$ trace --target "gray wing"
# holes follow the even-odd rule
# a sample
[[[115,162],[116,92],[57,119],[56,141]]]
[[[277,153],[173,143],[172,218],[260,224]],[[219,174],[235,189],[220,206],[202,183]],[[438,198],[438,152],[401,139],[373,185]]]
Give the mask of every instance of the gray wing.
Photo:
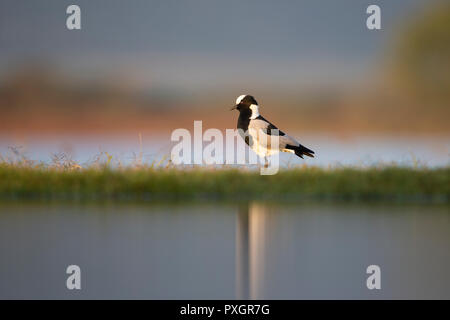
[[[261,117],[256,119],[250,120],[249,127],[249,133],[250,135],[254,136],[253,138],[261,142],[266,145],[270,148],[271,136],[278,136],[279,145],[279,149],[285,149],[287,145],[294,146],[299,146],[300,144],[293,138],[287,135],[281,131],[275,126],[268,121]],[[259,139],[250,132],[252,129],[259,135],[265,135]],[[278,130],[278,134],[277,134],[272,130]]]
[[[271,122],[267,120],[263,117],[262,116],[258,116],[256,119],[249,121],[252,122],[254,121],[255,123],[254,125],[259,127],[263,130],[269,135],[276,135],[283,136],[286,134],[280,130],[273,124]],[[277,130],[279,131],[274,131]]]
[[[294,139],[294,138],[287,135],[283,135],[285,136],[281,136],[280,139],[279,143],[280,149],[284,149],[288,146],[291,146],[295,147],[300,146],[300,143]]]

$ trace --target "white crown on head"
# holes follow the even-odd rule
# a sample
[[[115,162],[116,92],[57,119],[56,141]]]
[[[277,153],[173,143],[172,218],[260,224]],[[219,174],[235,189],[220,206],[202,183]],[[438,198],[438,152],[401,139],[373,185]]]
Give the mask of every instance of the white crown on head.
[[[244,94],[242,95],[240,95],[236,100],[236,105],[237,105],[247,96]]]

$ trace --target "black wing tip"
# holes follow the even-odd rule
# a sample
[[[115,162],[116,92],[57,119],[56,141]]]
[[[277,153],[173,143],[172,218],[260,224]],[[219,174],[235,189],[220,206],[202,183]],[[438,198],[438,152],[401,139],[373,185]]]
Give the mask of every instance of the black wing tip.
[[[302,152],[311,154],[315,154],[315,153],[314,151],[303,146],[299,147],[301,148]]]
[[[303,159],[303,155],[305,155],[309,157],[314,158],[314,156],[315,152],[301,145],[294,149],[296,155]]]

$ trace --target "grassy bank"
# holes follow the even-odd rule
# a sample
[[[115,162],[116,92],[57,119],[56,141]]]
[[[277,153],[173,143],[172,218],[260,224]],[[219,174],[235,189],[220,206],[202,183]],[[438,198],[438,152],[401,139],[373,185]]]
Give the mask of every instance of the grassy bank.
[[[136,168],[118,169],[96,168],[77,170],[59,170],[42,167],[25,167],[3,164],[0,168],[0,198],[9,199],[43,198],[58,199],[124,199],[193,198],[209,197],[235,200],[259,198],[274,199],[312,198],[318,199],[371,200],[419,200],[449,202],[450,190],[450,167],[437,169],[392,167],[352,168],[341,168],[325,169],[314,167],[307,167],[281,170],[276,176],[262,176],[256,171],[249,170],[200,168],[194,169],[172,169]]]

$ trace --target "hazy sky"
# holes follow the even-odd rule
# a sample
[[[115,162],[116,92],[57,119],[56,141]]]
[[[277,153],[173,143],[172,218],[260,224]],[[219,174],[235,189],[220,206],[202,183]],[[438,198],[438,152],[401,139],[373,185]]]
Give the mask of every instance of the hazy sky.
[[[143,87],[153,83],[183,87],[209,87],[220,84],[247,83],[251,79],[267,85],[305,84],[325,81],[336,82],[354,80],[365,75],[384,51],[388,40],[395,33],[402,21],[420,8],[421,0],[338,0],[275,1],[261,0],[188,0],[184,1],[112,0],[42,0],[36,1],[0,0],[0,72],[13,69],[28,61],[45,61],[76,75],[86,76],[111,72],[125,74]],[[70,31],[66,29],[66,9],[69,4],[79,4],[82,12],[82,31]],[[371,4],[379,4],[382,11],[382,31],[369,31],[366,27],[366,7]]]

